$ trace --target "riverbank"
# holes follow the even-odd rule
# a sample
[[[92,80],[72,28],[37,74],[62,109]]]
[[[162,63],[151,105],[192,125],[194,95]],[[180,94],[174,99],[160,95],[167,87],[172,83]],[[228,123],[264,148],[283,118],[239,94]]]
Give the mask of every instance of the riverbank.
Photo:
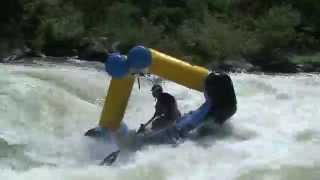
[[[316,73],[320,72],[320,52],[306,55],[296,55],[294,54],[283,57],[281,60],[277,59],[257,59],[251,60],[241,57],[232,59],[228,59],[221,61],[214,61],[208,64],[202,65],[209,69],[218,71],[231,72],[263,73],[303,73],[301,72],[310,73]],[[88,57],[88,59],[83,59],[85,58],[77,56],[63,57],[59,57],[47,56],[41,53],[29,52],[24,52],[21,50],[15,52],[15,54],[9,55],[0,59],[0,63],[11,64],[41,64],[41,62],[54,63],[71,63],[75,65],[81,64],[81,66],[86,65],[102,66],[107,58],[107,53],[99,55],[92,53],[93,57]]]

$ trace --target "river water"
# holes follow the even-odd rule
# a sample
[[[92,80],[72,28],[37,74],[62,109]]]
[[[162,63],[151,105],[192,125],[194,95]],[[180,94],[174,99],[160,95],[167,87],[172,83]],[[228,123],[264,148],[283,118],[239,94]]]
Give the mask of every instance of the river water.
[[[275,75],[231,74],[238,100],[238,111],[226,125],[216,131],[213,135],[197,141],[189,140],[176,147],[166,145],[148,146],[136,152],[131,152],[123,157],[112,167],[103,167],[97,165],[107,152],[107,148],[83,136],[84,131],[97,125],[108,85],[110,79],[104,71],[101,65],[89,65],[74,61],[73,65],[65,64],[44,63],[36,65],[0,65],[0,179],[13,180],[81,180],[120,179],[193,180],[318,180],[320,176],[320,76],[315,74]],[[124,120],[130,129],[134,129],[153,115],[154,100],[150,93],[151,82],[141,79],[141,89],[135,84]],[[203,102],[203,94],[183,87],[170,82],[164,82],[163,86],[165,90],[176,96],[180,110],[184,113],[196,108]]]

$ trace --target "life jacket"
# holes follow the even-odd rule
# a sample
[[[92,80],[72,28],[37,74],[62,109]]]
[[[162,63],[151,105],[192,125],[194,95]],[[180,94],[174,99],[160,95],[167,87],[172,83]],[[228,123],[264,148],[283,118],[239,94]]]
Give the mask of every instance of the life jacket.
[[[228,119],[236,112],[237,108],[237,102],[235,93],[232,81],[229,75],[225,73],[217,73],[211,72],[207,77],[205,81],[205,91],[213,104],[211,109],[208,115],[213,117],[215,122],[219,124],[222,124]]]

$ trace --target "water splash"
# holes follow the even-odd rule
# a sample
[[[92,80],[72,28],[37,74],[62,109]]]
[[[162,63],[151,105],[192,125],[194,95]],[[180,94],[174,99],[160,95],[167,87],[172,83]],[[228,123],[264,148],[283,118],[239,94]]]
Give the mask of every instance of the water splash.
[[[106,74],[94,67],[87,67],[64,65],[47,65],[43,64],[40,66],[0,65],[0,155],[1,179],[66,179],[217,179],[221,180],[272,179],[312,179],[319,176],[320,153],[319,155],[320,127],[318,106],[320,98],[320,80],[318,75],[299,74],[290,76],[284,75],[280,76],[243,74],[231,74],[238,98],[238,113],[221,129],[216,129],[215,135],[199,140],[190,140],[175,148],[167,145],[149,146],[137,152],[126,152],[113,167],[101,167],[97,165],[104,155],[108,153],[108,145],[99,143],[83,137],[83,133],[97,124],[100,114],[109,79]],[[142,90],[135,85],[124,120],[131,129],[137,128],[141,122],[145,122],[153,115],[154,101],[150,93],[151,83],[147,81],[141,80]],[[177,98],[179,108],[185,113],[195,108],[203,102],[202,94],[169,82],[164,82],[164,89],[170,92]]]

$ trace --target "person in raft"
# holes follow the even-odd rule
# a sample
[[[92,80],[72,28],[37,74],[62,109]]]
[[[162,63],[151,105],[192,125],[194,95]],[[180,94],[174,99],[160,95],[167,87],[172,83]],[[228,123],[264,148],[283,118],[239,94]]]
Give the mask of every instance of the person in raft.
[[[137,142],[139,146],[146,144],[178,144],[182,140],[188,137],[191,131],[201,127],[205,123],[213,123],[222,125],[223,123],[233,115],[234,115],[237,109],[237,102],[233,85],[232,81],[229,75],[224,73],[219,73],[211,72],[207,77],[205,81],[205,86],[204,93],[205,101],[200,107],[193,111],[181,117],[180,119],[170,126],[158,131],[152,131],[149,133],[137,134]]]
[[[145,132],[147,126],[151,123],[151,130],[154,131],[158,131],[173,125],[181,116],[181,114],[178,108],[176,100],[172,95],[166,92],[163,92],[163,87],[158,84],[154,84],[151,89],[152,95],[156,100],[155,108],[155,112],[151,119],[145,124],[141,124],[139,129],[137,132],[138,134],[141,133]]]

